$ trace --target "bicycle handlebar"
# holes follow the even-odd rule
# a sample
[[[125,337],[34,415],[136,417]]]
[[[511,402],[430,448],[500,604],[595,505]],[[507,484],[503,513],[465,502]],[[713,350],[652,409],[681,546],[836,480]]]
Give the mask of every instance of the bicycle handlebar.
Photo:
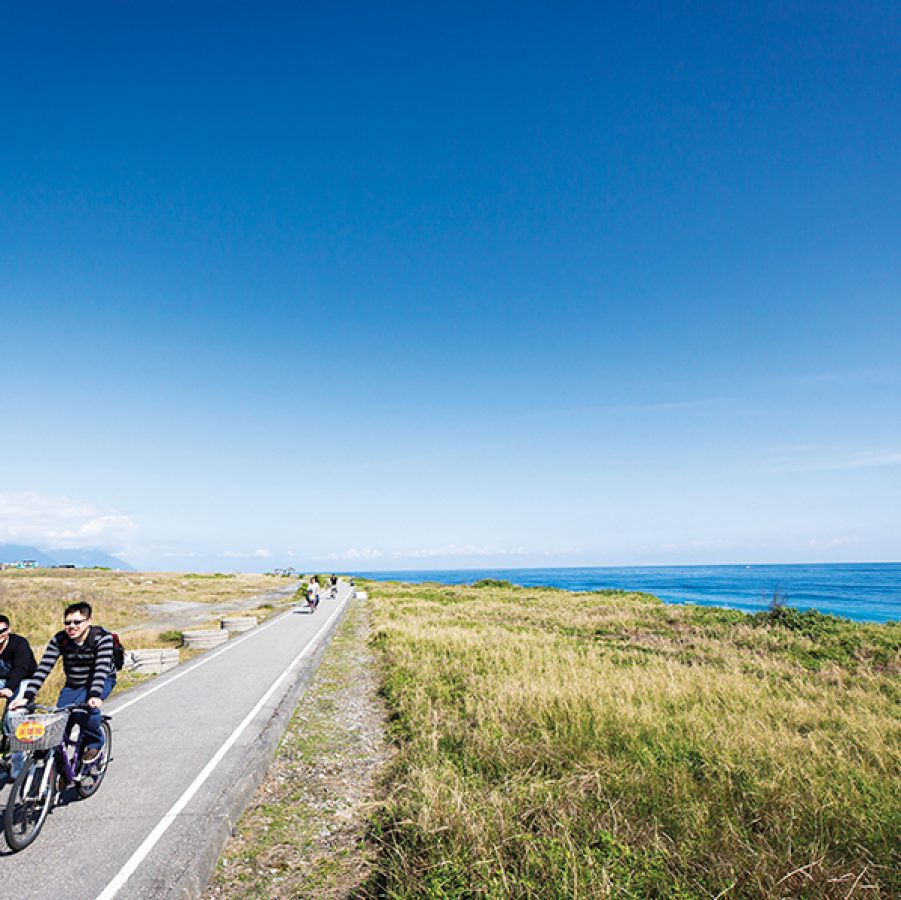
[[[78,703],[60,707],[49,706],[31,702],[14,711],[17,712],[20,710],[29,715],[33,714],[37,712],[44,713],[52,713],[82,711],[89,712],[94,709],[86,703]]]

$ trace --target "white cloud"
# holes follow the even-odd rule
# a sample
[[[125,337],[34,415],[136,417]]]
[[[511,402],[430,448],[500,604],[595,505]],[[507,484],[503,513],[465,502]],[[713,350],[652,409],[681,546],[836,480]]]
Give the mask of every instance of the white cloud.
[[[86,502],[72,500],[66,496],[42,495],[32,491],[0,492],[0,541],[40,545],[46,547],[55,546],[73,549],[81,547],[118,545],[138,527],[130,517],[107,510],[101,510]]]
[[[790,463],[775,471],[785,473],[823,472],[862,469],[897,466],[901,465],[901,452],[895,451],[885,452],[863,452],[852,454],[814,459],[794,464]]]
[[[230,558],[269,558],[272,554],[270,549],[266,548],[263,548],[252,551],[225,551],[223,555]]]
[[[568,547],[554,550],[535,552],[521,546],[512,548],[495,545],[451,544],[436,547],[386,552],[368,547],[360,548],[353,547],[341,552],[334,552],[320,557],[325,561],[373,561],[381,559],[400,560],[420,559],[424,560],[448,558],[461,559],[472,557],[483,559],[510,557],[520,557],[532,555],[550,558],[556,558],[581,552],[576,548]]]
[[[721,539],[692,539],[681,543],[669,542],[661,545],[661,549],[667,553],[676,552],[682,552],[688,550],[724,549],[728,547],[727,541]]]
[[[894,384],[898,382],[901,374],[897,368],[870,368],[870,369],[811,372],[784,379],[784,383],[808,385],[817,387],[823,385],[851,386],[860,385],[867,386],[871,385]]]
[[[539,409],[525,411],[513,414],[511,418],[524,420],[560,417],[581,417],[602,414],[631,413],[671,413],[714,406],[716,401],[709,399],[692,399],[673,401],[650,401],[642,403],[615,403]]]
[[[901,452],[889,452],[887,453],[880,453],[862,454],[854,457],[836,460],[824,464],[824,468],[841,469],[848,469],[893,466],[901,465]]]
[[[346,560],[372,560],[381,558],[384,554],[376,549],[367,547],[363,548],[350,548],[344,552],[332,553],[323,558],[333,561]]]
[[[505,548],[494,545],[477,546],[473,545],[460,545],[452,543],[441,547],[412,550],[405,552],[400,552],[392,554],[395,558],[430,558],[453,557],[466,557],[470,556],[483,557],[523,556],[530,552],[524,547],[510,548]]]
[[[835,547],[859,545],[863,543],[862,539],[856,536],[839,536],[826,539],[811,539],[807,541],[807,546],[812,547]]]

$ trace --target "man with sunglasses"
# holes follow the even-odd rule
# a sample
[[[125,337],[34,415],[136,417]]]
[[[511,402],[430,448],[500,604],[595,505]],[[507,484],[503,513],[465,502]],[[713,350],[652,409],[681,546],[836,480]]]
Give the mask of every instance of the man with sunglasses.
[[[57,701],[59,707],[86,703],[91,709],[90,714],[74,713],[71,721],[80,725],[84,739],[83,761],[91,762],[98,756],[103,745],[102,720],[101,710],[103,701],[111,692],[116,682],[116,672],[113,660],[113,638],[111,633],[91,623],[92,609],[89,603],[79,602],[67,607],[64,614],[64,629],[51,638],[41,660],[22,697],[10,704],[11,710],[32,701],[59,658],[62,657],[66,681]]]
[[[0,613],[0,699],[3,703],[2,726],[4,731],[8,732],[7,712],[5,708],[13,698],[24,692],[28,680],[36,670],[36,662],[28,640],[22,636],[11,632],[10,619],[5,615]],[[14,751],[11,755],[11,778],[16,776],[23,760],[23,753]]]

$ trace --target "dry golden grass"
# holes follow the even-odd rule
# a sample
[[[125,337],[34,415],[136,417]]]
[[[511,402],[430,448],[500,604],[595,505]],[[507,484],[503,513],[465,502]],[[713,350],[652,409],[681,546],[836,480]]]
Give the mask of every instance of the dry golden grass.
[[[901,814],[898,786],[901,767],[898,676],[901,627],[854,624],[819,616],[751,617],[729,611],[665,605],[639,595],[572,594],[550,590],[371,584],[377,640],[385,665],[385,693],[395,712],[394,728],[401,750],[389,779],[389,798],[376,826],[383,862],[372,893],[389,896],[692,897],[850,896],[889,897],[901,890],[897,872]]]
[[[51,636],[60,629],[64,610],[69,603],[85,601],[92,605],[94,622],[120,634],[128,648],[173,647],[173,636],[166,636],[167,628],[154,627],[155,618],[147,611],[148,604],[163,604],[173,601],[207,604],[211,607],[209,625],[217,627],[215,607],[286,586],[285,578],[255,574],[203,575],[179,573],[144,573],[97,570],[70,570],[39,569],[0,571],[0,610],[10,618],[14,631],[28,638],[38,659]],[[62,684],[62,667],[58,665],[42,689],[41,698],[48,702],[55,696]],[[117,691],[133,685],[139,678],[124,670],[120,675]],[[271,613],[272,608],[259,608],[250,612],[262,618]]]

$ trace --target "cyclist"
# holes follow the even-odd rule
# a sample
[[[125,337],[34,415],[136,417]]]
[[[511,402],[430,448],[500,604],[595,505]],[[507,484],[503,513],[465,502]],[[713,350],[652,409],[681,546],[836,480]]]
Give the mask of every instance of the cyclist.
[[[338,590],[338,579],[336,575],[332,574],[330,578],[330,599],[336,599]]]
[[[29,643],[25,637],[11,632],[10,619],[5,615],[0,613],[0,699],[6,701],[3,705],[8,707],[9,701],[23,693],[27,684],[27,680],[34,672],[36,668],[35,658]],[[18,751],[11,754],[11,763],[10,776],[15,779],[25,755]],[[2,719],[3,732],[8,733],[7,710],[4,708]]]
[[[83,738],[83,762],[91,762],[98,757],[103,745],[102,718],[101,710],[103,702],[110,694],[116,682],[116,672],[113,660],[113,640],[111,632],[92,624],[92,607],[84,601],[67,606],[64,613],[64,629],[53,636],[47,646],[40,663],[23,696],[10,704],[11,710],[24,705],[33,699],[58,660],[62,656],[66,681],[57,701],[59,707],[84,704],[90,707],[90,713],[74,712],[70,720],[71,724],[79,724]]]
[[[313,575],[310,579],[307,591],[307,602],[311,613],[317,610],[320,600],[320,593],[321,589],[319,579],[317,575]]]

